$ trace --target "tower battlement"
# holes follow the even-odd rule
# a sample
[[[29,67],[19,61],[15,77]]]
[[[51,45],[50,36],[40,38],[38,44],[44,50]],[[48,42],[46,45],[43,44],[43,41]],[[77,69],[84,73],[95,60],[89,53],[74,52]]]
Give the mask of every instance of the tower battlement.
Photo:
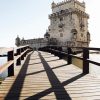
[[[59,11],[57,10],[62,10],[69,9],[70,8],[75,9],[75,8],[85,12],[85,2],[80,2],[76,0],[65,0],[67,1],[63,1],[58,3],[53,2],[51,6],[52,6],[52,12],[54,13]]]
[[[76,3],[81,6],[84,7],[85,7],[85,2],[80,2],[77,0],[64,0],[64,1],[57,3],[56,4],[53,0],[52,7],[53,8],[58,7],[67,3]]]

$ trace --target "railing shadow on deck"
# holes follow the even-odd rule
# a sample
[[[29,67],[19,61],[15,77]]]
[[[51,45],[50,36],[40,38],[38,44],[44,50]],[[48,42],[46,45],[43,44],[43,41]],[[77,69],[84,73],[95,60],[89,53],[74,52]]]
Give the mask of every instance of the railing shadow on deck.
[[[29,60],[36,60],[41,58],[32,58]],[[53,55],[52,56],[48,56],[44,58],[50,58],[55,56]]]
[[[40,58],[31,58],[33,59],[29,59],[32,60],[36,60]]]
[[[38,100],[43,97],[53,92],[54,92],[55,95],[57,100],[71,100],[71,98],[67,92],[64,87],[65,86],[71,83],[84,76],[86,75],[84,74],[80,74],[71,78],[72,79],[69,79],[61,83],[55,74],[50,67],[41,54],[40,52],[39,54],[40,58],[46,72],[50,83],[51,83],[52,87],[42,91],[43,92],[40,92],[35,95],[29,97],[24,100]],[[59,94],[58,88],[61,92]],[[57,66],[60,67],[62,66]]]
[[[27,65],[34,65],[42,63],[40,62],[36,62],[38,63],[33,63]]]
[[[55,56],[53,55],[52,56],[48,56],[44,58],[50,58]],[[29,59],[32,60],[36,60],[41,58],[32,58],[34,59]]]
[[[19,100],[20,93],[22,88],[25,77],[27,69],[27,65],[28,66],[31,54],[29,54],[26,59],[22,67],[21,68],[21,69],[17,77],[16,78],[16,79],[13,84],[11,88],[5,98],[5,100],[13,100],[11,99],[15,100]]]
[[[47,56],[44,58],[50,58],[55,56],[53,55],[51,56]],[[41,59],[39,58],[33,58],[35,59],[30,59],[32,60]]]
[[[58,61],[60,59],[55,59],[53,60],[49,60],[45,62],[48,62]],[[32,63],[28,65],[34,65],[42,63],[40,62],[36,62],[38,63]]]
[[[39,70],[41,71],[37,71],[32,73],[26,74],[27,76],[30,75],[39,74],[37,73],[45,72],[45,70]],[[62,64],[64,65],[57,66],[50,69],[55,69],[66,66],[67,65],[69,64]]]
[[[50,62],[57,61],[60,59],[56,59],[52,60],[48,60],[45,62]]]

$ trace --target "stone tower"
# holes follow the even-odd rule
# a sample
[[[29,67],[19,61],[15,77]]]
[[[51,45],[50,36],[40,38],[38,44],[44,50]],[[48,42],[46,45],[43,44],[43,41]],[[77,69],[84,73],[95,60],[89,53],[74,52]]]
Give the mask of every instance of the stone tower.
[[[58,45],[76,46],[83,47],[88,47],[90,42],[90,34],[88,30],[88,22],[89,16],[85,11],[85,4],[83,1],[82,3],[76,0],[67,0],[63,1],[59,3],[57,3],[53,2],[51,6],[52,6],[52,13],[53,14],[49,15],[50,22],[50,26],[48,28],[48,33],[50,34],[50,38],[56,38],[58,42]]]

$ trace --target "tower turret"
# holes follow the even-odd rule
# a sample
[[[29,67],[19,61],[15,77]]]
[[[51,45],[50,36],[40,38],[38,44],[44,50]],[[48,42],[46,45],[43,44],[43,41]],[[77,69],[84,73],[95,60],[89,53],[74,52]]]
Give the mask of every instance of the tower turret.
[[[57,4],[53,1],[51,5],[53,9],[56,5]]]
[[[17,34],[17,38],[15,40],[15,44],[17,47],[20,46],[20,39],[18,35]]]
[[[45,34],[44,33],[44,38],[49,39],[50,37],[50,35],[47,30]]]

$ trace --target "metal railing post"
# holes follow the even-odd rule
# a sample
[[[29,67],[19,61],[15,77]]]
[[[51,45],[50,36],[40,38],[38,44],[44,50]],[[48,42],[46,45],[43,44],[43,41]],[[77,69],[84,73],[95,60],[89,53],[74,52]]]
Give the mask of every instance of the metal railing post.
[[[63,57],[62,52],[61,54],[62,50],[62,47],[58,47],[57,51],[58,49],[58,55],[59,59],[62,59]]]
[[[68,53],[67,58],[68,64],[72,64],[72,56],[70,55],[72,52],[71,48],[68,47],[67,50],[67,55]]]
[[[17,67],[19,65],[21,65],[21,57],[19,57],[16,62]],[[21,48],[17,49],[17,55],[20,55],[21,53],[21,49],[19,49]]]
[[[27,47],[24,47],[24,51],[27,50]],[[27,54],[27,51],[24,55],[25,58]]]
[[[14,63],[8,67],[8,78],[10,76],[14,76]],[[13,51],[8,51],[8,60],[7,58],[8,61],[13,60],[14,60],[14,51],[12,50]]]
[[[86,60],[89,59],[89,50],[87,48],[83,48],[83,72],[84,74],[88,74],[89,72],[89,61]]]
[[[24,60],[24,53],[21,57],[21,60]],[[24,52],[24,48],[21,48],[21,53]]]

